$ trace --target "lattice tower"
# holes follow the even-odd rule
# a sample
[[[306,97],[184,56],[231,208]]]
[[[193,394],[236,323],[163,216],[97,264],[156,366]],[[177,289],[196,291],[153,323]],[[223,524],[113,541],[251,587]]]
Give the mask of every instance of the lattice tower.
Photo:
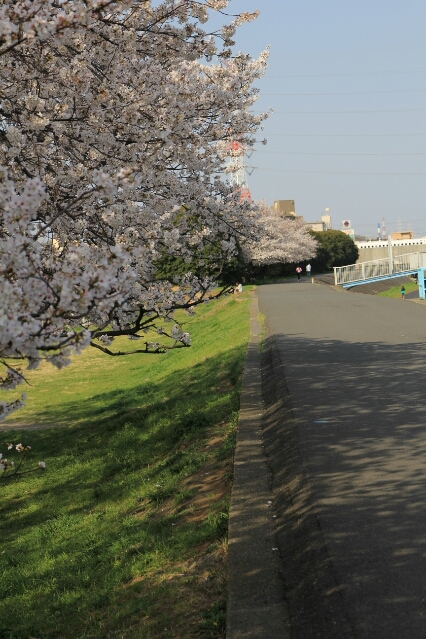
[[[230,145],[230,149],[229,153],[232,170],[230,173],[230,185],[236,187],[240,194],[240,199],[243,200],[252,201],[251,192],[248,185],[246,168],[245,163],[245,155],[246,151],[243,145],[238,141],[233,141]]]

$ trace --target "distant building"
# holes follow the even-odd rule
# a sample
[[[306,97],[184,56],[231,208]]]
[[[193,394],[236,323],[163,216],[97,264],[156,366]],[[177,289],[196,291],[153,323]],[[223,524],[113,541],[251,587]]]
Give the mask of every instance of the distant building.
[[[359,250],[359,257],[358,262],[363,262],[388,258],[388,240],[370,240],[368,241],[356,241],[356,244]],[[393,255],[396,257],[404,254],[416,252],[426,253],[426,237],[418,238],[393,239],[393,236],[391,240]]]
[[[326,229],[324,230],[331,230],[332,226],[331,215],[329,214],[329,210],[331,209],[325,208],[326,214],[321,216],[321,221],[326,225]]]
[[[331,216],[327,213],[321,216],[321,220],[313,222],[305,222],[305,228],[310,230],[322,232],[328,230],[332,229]],[[326,212],[330,211],[326,208]]]
[[[281,216],[286,219],[298,220],[303,222],[306,229],[320,232],[328,230],[332,228],[331,218],[328,207],[325,210],[325,215],[322,215],[320,221],[308,222],[304,222],[304,218],[301,216],[297,216],[295,210],[295,200],[275,200],[273,206],[273,210],[277,212]]]
[[[402,231],[398,232],[395,232],[391,233],[391,236],[392,240],[412,240],[414,236],[412,231]]]
[[[321,221],[318,221],[314,222],[305,222],[305,228],[313,231],[320,232],[328,230],[325,222]]]
[[[278,200],[274,202],[273,207],[274,211],[278,212],[282,217],[287,218],[292,218],[296,219],[295,206],[295,200]]]

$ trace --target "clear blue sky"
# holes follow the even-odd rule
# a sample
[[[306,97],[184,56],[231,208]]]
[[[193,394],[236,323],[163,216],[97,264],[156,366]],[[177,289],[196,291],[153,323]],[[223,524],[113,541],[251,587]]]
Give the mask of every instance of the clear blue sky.
[[[261,14],[257,21],[242,26],[236,34],[236,48],[255,56],[268,44],[272,47],[267,75],[258,84],[262,94],[254,109],[262,111],[271,107],[274,111],[259,138],[267,137],[268,146],[256,145],[256,151],[247,163],[258,167],[248,179],[254,197],[271,203],[276,199],[295,199],[297,213],[312,221],[318,219],[326,207],[330,208],[334,228],[340,228],[341,220],[350,219],[357,234],[376,235],[377,223],[385,215],[387,231],[411,228],[417,236],[426,235],[426,2],[418,0],[359,0],[355,2],[345,0],[233,0],[227,11],[234,12],[259,9]]]

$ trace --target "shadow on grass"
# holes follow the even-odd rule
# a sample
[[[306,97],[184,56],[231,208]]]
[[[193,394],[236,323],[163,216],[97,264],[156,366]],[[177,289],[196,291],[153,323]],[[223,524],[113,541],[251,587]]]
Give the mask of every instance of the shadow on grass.
[[[206,460],[205,440],[208,429],[229,419],[239,404],[239,382],[246,348],[240,347],[164,377],[157,385],[148,382],[132,388],[103,393],[83,402],[71,401],[56,411],[57,420],[69,422],[69,427],[18,433],[19,441],[31,440],[32,447],[47,463],[46,474],[19,478],[2,485],[2,511],[1,532],[3,553],[0,557],[0,566],[3,576],[0,586],[0,637],[6,637],[150,637],[143,631],[143,619],[156,619],[152,627],[172,627],[171,615],[186,607],[179,597],[182,587],[174,578],[165,583],[157,571],[166,573],[188,557],[195,547],[213,542],[223,536],[225,516],[214,503],[208,517],[191,523],[181,514],[161,514],[161,502],[179,491],[180,482],[200,468]],[[158,603],[167,596],[175,602],[168,612],[158,614]],[[14,432],[7,437],[14,442]]]

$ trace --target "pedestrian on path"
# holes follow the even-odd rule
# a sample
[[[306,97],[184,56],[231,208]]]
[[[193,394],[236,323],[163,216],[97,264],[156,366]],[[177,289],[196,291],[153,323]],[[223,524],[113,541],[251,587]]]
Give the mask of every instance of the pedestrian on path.
[[[296,270],[298,281],[300,281],[300,277],[302,272],[302,268],[299,266],[301,265],[297,266]]]
[[[310,263],[309,262],[306,266],[306,273],[307,277],[310,277],[311,273],[311,268],[312,268]]]
[[[405,287],[406,286],[402,285],[400,290],[401,292],[401,298],[404,299],[405,299]]]

